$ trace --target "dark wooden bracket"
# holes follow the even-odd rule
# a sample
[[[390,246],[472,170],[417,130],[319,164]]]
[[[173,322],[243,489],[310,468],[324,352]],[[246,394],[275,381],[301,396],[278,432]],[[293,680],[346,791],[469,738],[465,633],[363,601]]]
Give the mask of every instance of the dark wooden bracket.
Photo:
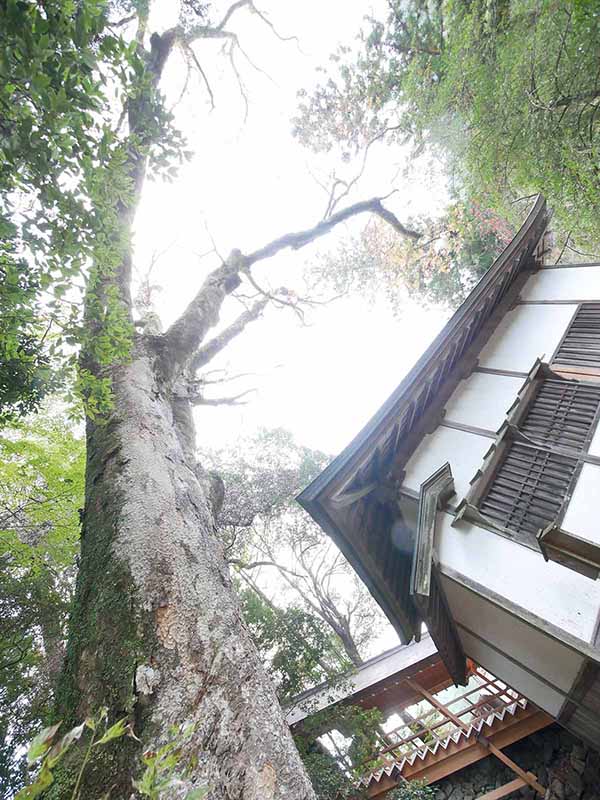
[[[421,620],[425,623],[430,634],[455,684],[466,685],[467,677],[466,656],[443,589],[434,551],[434,541],[437,513],[454,493],[454,483],[450,465],[446,463],[426,480],[420,487],[417,527],[410,582],[410,595]]]

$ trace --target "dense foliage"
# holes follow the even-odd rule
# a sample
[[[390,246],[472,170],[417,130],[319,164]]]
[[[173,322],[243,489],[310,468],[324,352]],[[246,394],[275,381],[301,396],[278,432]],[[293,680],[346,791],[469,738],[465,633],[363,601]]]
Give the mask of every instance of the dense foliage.
[[[337,249],[323,256],[311,267],[310,280],[321,287],[327,286],[335,293],[359,293],[371,300],[383,291],[395,311],[401,312],[406,297],[423,304],[435,304],[455,307],[463,301],[478,280],[512,239],[514,231],[504,218],[488,209],[483,209],[475,203],[454,202],[440,218],[423,217],[411,222],[424,232],[419,240],[399,237],[377,221],[369,221],[360,233],[343,241]]]
[[[51,712],[54,681],[62,665],[66,626],[75,577],[75,560],[79,545],[79,512],[83,499],[84,446],[82,440],[75,438],[61,417],[44,415],[30,422],[23,422],[16,427],[6,428],[0,440],[0,634],[0,798],[11,797],[22,776],[22,748],[39,726],[48,720]]]
[[[132,194],[136,178],[131,169],[131,156],[137,152],[141,160],[149,159],[153,170],[171,176],[186,152],[157,91],[149,83],[144,52],[137,41],[123,36],[122,20],[138,5],[128,0],[50,0],[41,4],[7,0],[0,4],[0,308],[0,422],[35,409],[44,394],[75,375],[79,345],[86,350],[86,363],[79,364],[76,386],[90,416],[105,410],[110,400],[109,383],[90,373],[91,364],[105,366],[128,356],[132,330],[120,295],[108,281],[129,250],[129,220],[121,215]],[[123,124],[126,108],[143,104],[140,130]]]
[[[96,117],[105,103],[102,77],[94,70],[101,58],[112,64],[119,51],[118,39],[105,36],[106,3],[90,0],[78,4],[56,0],[39,5],[11,0],[0,4],[0,240],[0,420],[32,410],[58,380],[49,367],[56,366],[58,325],[67,325],[79,318],[79,296],[71,291],[74,277],[80,272],[90,253],[94,219],[86,202],[85,176],[102,158],[99,147],[103,134]]]
[[[242,607],[245,621],[249,625],[252,636],[277,687],[279,700],[283,704],[289,703],[296,695],[326,680],[330,680],[351,666],[349,661],[341,658],[332,632],[319,617],[297,606],[281,608],[269,603],[254,590],[241,588]]]
[[[349,47],[335,54],[328,77],[312,95],[303,98],[295,129],[301,140],[320,151],[340,145],[349,153],[385,130],[398,141],[412,143],[414,155],[424,150],[442,158],[459,194],[514,219],[523,212],[512,204],[516,198],[538,192],[545,194],[560,226],[588,246],[600,240],[598,149],[600,142],[598,63],[600,11],[596,3],[559,0],[470,0],[466,2],[423,0],[389,0],[387,19],[370,20],[360,38],[357,56]]]

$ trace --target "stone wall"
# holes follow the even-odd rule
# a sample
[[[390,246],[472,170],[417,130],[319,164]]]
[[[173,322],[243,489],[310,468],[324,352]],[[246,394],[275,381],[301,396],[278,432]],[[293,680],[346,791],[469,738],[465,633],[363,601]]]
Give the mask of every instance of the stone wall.
[[[558,725],[553,725],[505,749],[506,753],[523,769],[536,775],[539,782],[547,788],[545,800],[600,800],[600,754],[582,743]],[[490,756],[435,784],[436,800],[474,800],[489,791],[515,779],[515,774],[496,757]],[[524,788],[508,796],[512,798],[533,798],[538,796],[531,788]]]

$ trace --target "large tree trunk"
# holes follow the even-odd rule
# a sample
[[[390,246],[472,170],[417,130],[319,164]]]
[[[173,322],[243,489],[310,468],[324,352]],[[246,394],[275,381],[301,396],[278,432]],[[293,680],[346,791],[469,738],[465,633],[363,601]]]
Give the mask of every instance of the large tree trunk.
[[[197,757],[187,789],[207,783],[210,799],[295,800],[314,797],[273,691],[247,631],[215,531],[209,478],[195,462],[189,401],[175,397],[169,379],[162,368],[161,336],[136,339],[131,362],[113,369],[115,409],[103,424],[88,423],[86,494],[81,560],[66,665],[58,695],[63,718],[74,723],[107,705],[111,721],[130,714],[140,743],[126,737],[96,749],[84,778],[81,798],[99,800],[110,787],[112,798],[128,798],[132,793],[132,779],[141,775],[141,752],[156,749],[173,723],[194,722],[197,728],[182,758]],[[70,798],[82,750],[67,758],[50,797]]]

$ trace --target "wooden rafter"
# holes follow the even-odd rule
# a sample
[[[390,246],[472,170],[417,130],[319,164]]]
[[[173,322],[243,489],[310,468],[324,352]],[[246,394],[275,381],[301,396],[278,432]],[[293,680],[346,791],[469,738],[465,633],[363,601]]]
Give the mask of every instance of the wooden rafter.
[[[520,778],[518,778],[478,797],[476,800],[501,800],[516,791],[528,785],[527,783]],[[527,773],[535,780],[536,776],[531,773]]]
[[[479,735],[476,740],[481,744],[513,771],[520,779],[524,781],[536,791],[540,796],[544,797],[546,789],[530,774],[524,771],[498,747],[486,737]],[[421,693],[424,698],[457,726],[468,731],[469,725],[463,721],[436,698],[414,681],[408,681],[410,685]]]
[[[422,780],[431,785],[451,775],[484,758],[489,756],[489,751],[473,737],[450,743],[442,755],[424,759],[416,759],[413,765],[405,767],[402,771],[401,778],[408,780]],[[535,709],[529,709],[517,712],[516,718],[495,723],[490,737],[498,747],[504,748],[548,726],[554,721],[543,712]],[[372,798],[377,797],[398,785],[400,779],[397,773],[384,774],[377,780],[372,780],[368,787],[368,795]]]

